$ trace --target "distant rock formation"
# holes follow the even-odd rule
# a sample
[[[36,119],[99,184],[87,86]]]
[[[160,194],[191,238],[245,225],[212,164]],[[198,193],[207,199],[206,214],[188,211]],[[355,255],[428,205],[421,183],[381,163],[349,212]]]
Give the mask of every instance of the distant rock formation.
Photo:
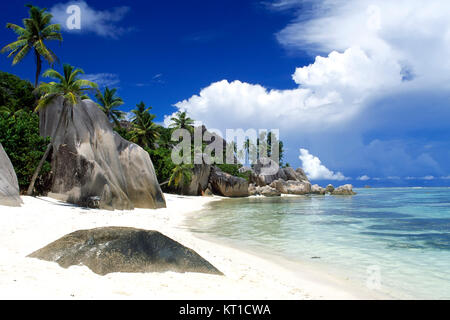
[[[211,172],[209,179],[210,184],[212,188],[212,193],[227,197],[245,197],[249,196],[249,192],[248,188],[249,186],[248,181],[242,178],[236,177],[229,174],[221,171],[218,167],[212,167]]]
[[[260,187],[253,184],[252,184],[250,185],[249,186],[249,195],[259,195],[267,197],[272,197],[281,196],[281,193],[277,190],[276,189],[269,186]]]
[[[341,186],[335,189],[332,193],[332,195],[354,195],[357,193],[353,192],[353,187],[351,184],[347,184],[342,186]]]
[[[311,187],[311,192],[312,194],[325,195],[326,193],[326,189],[319,186],[319,185],[316,184]]]
[[[92,100],[85,100],[72,107],[63,105],[63,100],[61,96],[40,112],[40,132],[43,137],[50,136],[53,147],[52,164],[53,177],[52,190],[49,196],[75,204],[85,206],[91,203],[97,204],[99,208],[111,210],[124,210],[136,208],[160,208],[165,207],[165,200],[157,179],[152,162],[148,153],[137,145],[125,140],[113,131],[110,123],[105,115]]]
[[[17,177],[13,167],[9,158],[0,143],[0,205],[7,206],[11,206],[16,207],[21,205],[22,203],[20,196],[20,192]]]
[[[286,181],[281,179],[278,179],[271,183],[270,186],[271,187],[277,190],[281,193],[284,194],[303,195],[310,194],[311,192],[311,183],[302,181],[298,181],[290,180]]]
[[[29,257],[58,263],[61,267],[66,268],[75,265],[82,265],[86,266],[99,275],[104,275],[116,272],[139,273],[172,271],[177,272],[192,272],[222,275],[220,271],[194,251],[169,238],[158,232],[124,227],[105,227],[94,229],[77,231],[67,235],[39,250],[29,255]]]

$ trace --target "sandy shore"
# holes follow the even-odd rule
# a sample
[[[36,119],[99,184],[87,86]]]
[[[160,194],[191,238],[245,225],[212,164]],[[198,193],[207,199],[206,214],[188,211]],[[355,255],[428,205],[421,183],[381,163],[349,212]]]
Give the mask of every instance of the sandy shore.
[[[185,197],[166,194],[167,209],[151,210],[117,211],[113,212],[80,208],[48,198],[22,197],[24,204],[19,208],[0,207],[0,299],[358,299],[377,298],[368,292],[353,288],[346,282],[304,267],[285,267],[273,262],[266,258],[198,238],[183,226],[183,221],[186,215],[199,210],[206,204],[220,198]],[[192,273],[180,274],[172,272],[147,274],[132,274],[118,273],[101,276],[95,274],[86,267],[76,266],[64,269],[55,263],[40,261],[25,256],[67,234],[80,229],[88,229],[105,226],[125,226],[159,231],[188,247],[193,249],[223,272],[226,276],[217,276]]]

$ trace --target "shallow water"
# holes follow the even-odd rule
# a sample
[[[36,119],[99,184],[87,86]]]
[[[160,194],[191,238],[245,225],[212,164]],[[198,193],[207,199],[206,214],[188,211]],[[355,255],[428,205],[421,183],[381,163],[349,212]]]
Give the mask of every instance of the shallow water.
[[[436,299],[450,299],[450,188],[388,188],[384,189],[357,189],[357,196],[321,196],[231,199],[212,203],[207,209],[189,219],[188,224],[192,231],[228,241],[238,246],[248,247],[281,256],[296,261],[313,261],[324,267],[327,271],[349,280],[357,285],[395,298]]]

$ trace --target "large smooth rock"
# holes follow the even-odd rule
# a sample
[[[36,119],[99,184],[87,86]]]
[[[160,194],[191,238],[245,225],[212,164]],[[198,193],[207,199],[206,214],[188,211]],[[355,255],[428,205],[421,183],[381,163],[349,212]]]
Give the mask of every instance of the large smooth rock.
[[[286,181],[279,179],[280,180],[276,180],[270,184],[270,188],[271,187],[279,191],[280,193],[285,194],[303,195],[312,193],[311,192],[311,183],[307,182],[295,181],[291,181],[293,180]]]
[[[92,100],[85,100],[74,106],[64,106],[62,98],[58,98],[40,112],[40,134],[45,137],[50,136],[53,146],[52,166],[53,176],[52,191],[49,196],[79,205],[86,206],[94,199],[99,208],[112,210],[116,209],[123,210],[137,208],[160,208],[165,207],[165,200],[157,179],[149,154],[139,146],[123,139],[113,131],[110,123],[105,115]]]
[[[16,207],[22,205],[17,177],[13,167],[9,158],[0,143],[0,205],[7,206],[12,206]]]
[[[195,272],[221,275],[223,274],[194,251],[169,238],[158,232],[124,227],[106,227],[94,229],[77,231],[67,235],[28,256],[48,261],[57,262],[61,267],[66,268],[76,265],[82,265],[86,266],[99,275],[104,275],[116,272],[139,273],[172,271],[177,272]]]
[[[209,179],[212,189],[213,193],[223,196],[228,197],[245,197],[249,196],[248,183],[245,179],[233,176],[227,173],[223,172],[217,167],[212,167],[211,172]]]
[[[206,190],[208,188],[208,184],[211,171],[211,165],[205,164],[195,164],[193,169],[191,182],[187,185],[182,188],[181,193],[185,195],[198,196],[202,195]]]
[[[332,195],[356,195],[356,193],[352,190],[353,186],[351,184],[348,184],[341,186],[335,189],[332,193]]]
[[[262,187],[257,187],[259,188],[258,192],[263,196],[268,197],[272,197],[281,196],[281,193],[277,190],[276,189],[269,186],[266,186]]]
[[[326,189],[319,186],[320,185],[314,184],[316,185],[311,186],[311,192],[312,194],[325,195],[326,193]]]

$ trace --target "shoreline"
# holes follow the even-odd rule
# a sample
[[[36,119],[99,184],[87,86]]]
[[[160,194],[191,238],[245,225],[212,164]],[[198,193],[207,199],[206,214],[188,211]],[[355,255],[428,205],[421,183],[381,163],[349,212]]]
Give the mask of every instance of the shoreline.
[[[108,211],[82,208],[48,198],[21,197],[24,203],[20,208],[0,207],[2,222],[0,226],[0,299],[201,299],[232,299],[236,300],[251,299],[380,299],[375,295],[371,296],[321,272],[310,270],[304,265],[300,273],[286,264],[281,265],[272,261],[267,257],[222,243],[203,239],[189,230],[185,223],[187,217],[199,212],[212,202],[222,200],[222,197],[191,197],[166,194],[167,208],[158,210],[138,209],[131,211]],[[125,226],[158,231],[169,237],[194,250],[226,275],[222,277],[197,273],[117,273],[100,276],[95,274],[85,266],[73,266],[67,269],[62,268],[56,263],[42,261],[25,257],[29,254],[73,231],[106,226]]]

